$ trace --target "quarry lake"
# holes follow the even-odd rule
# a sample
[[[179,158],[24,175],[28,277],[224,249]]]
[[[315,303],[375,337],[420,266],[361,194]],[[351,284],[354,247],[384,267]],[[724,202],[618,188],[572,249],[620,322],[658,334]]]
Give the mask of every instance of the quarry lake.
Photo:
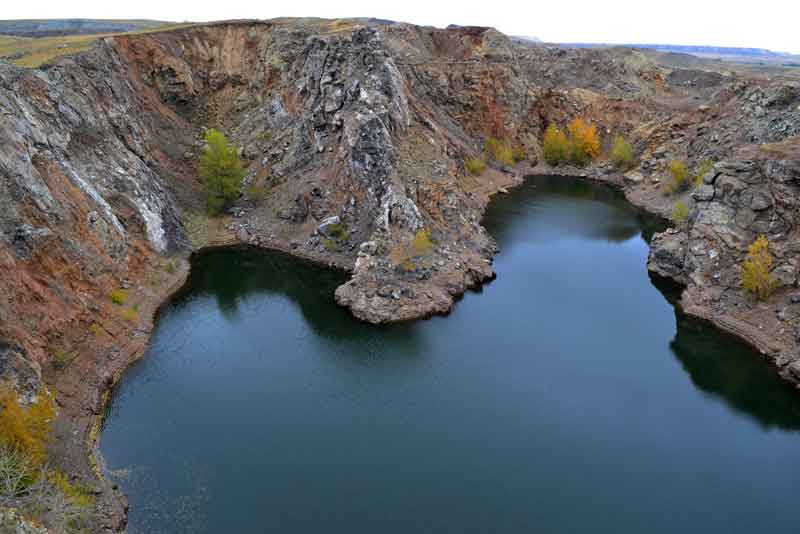
[[[387,533],[652,532],[797,533],[800,480],[800,396],[780,380],[763,359],[739,343],[680,315],[648,276],[646,261],[651,223],[608,189],[567,179],[531,178],[521,187],[493,201],[484,222],[502,249],[494,263],[499,278],[461,300],[450,316],[381,328],[360,323],[333,302],[333,292],[344,276],[280,255],[250,250],[220,250],[197,256],[187,286],[163,308],[146,358],[129,369],[113,395],[100,444],[107,471],[130,498],[130,533]]]

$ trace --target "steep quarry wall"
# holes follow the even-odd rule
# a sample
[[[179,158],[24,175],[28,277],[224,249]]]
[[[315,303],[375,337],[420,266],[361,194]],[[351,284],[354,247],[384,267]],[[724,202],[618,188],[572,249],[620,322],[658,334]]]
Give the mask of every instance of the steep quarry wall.
[[[0,169],[0,261],[3,274],[0,284],[0,336],[8,341],[15,355],[28,354],[34,362],[44,363],[57,339],[75,330],[88,330],[99,296],[120,284],[122,279],[133,276],[149,258],[178,249],[182,233],[175,202],[160,172],[160,160],[166,159],[153,131],[168,121],[146,109],[129,82],[125,66],[110,45],[104,42],[89,54],[42,71],[28,71],[5,65],[0,66]]]
[[[89,478],[85,449],[109,384],[145,349],[155,307],[184,279],[188,252],[207,245],[241,243],[277,249],[353,271],[351,279],[336,291],[336,299],[364,321],[391,322],[449,311],[459,294],[493,276],[494,243],[479,222],[490,195],[519,182],[524,172],[577,174],[617,185],[634,204],[669,218],[673,203],[660,189],[670,159],[717,161],[699,188],[683,195],[691,207],[689,222],[655,238],[650,269],[684,283],[683,308],[743,337],[768,354],[786,377],[800,382],[798,265],[797,202],[800,179],[800,87],[790,78],[668,68],[639,51],[626,49],[567,49],[519,44],[488,28],[439,29],[361,21],[281,20],[211,24],[164,32],[104,38],[89,52],[36,71],[0,63],[0,374],[30,401],[46,382],[58,394],[60,411],[55,459]],[[585,169],[549,168],[538,160],[541,135],[548,122],[563,122],[580,115],[598,124],[606,145],[617,132],[631,139],[640,157],[640,167],[623,175],[604,162]],[[195,169],[205,127],[220,128],[241,149],[249,170],[242,187],[257,183],[267,187],[267,199],[259,202],[245,194],[221,220],[207,218]],[[755,303],[739,290],[738,268],[749,242],[765,233],[772,243],[780,288],[768,303]],[[486,137],[506,138],[524,150],[527,159],[515,169],[493,162],[482,176],[469,176],[463,161],[482,152]],[[104,501],[107,528],[121,526],[122,510],[111,497]],[[129,301],[115,305],[109,294],[122,288]],[[52,364],[68,355],[66,370]]]

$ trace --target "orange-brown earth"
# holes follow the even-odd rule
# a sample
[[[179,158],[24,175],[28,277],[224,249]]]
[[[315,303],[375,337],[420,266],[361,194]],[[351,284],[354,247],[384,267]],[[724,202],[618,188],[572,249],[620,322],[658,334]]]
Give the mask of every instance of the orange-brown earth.
[[[576,174],[617,185],[635,205],[669,219],[674,199],[661,192],[668,161],[681,158],[694,170],[703,159],[717,162],[700,177],[701,184],[678,195],[690,208],[689,220],[654,239],[650,268],[685,285],[682,308],[744,338],[765,353],[787,379],[800,381],[797,210],[800,174],[800,87],[790,72],[771,78],[734,70],[673,68],[640,51],[625,49],[573,49],[520,43],[489,28],[437,29],[362,20],[278,20],[266,22],[240,21],[102,39],[92,50],[35,71],[0,63],[0,374],[27,403],[37,398],[45,384],[57,397],[59,412],[51,455],[54,464],[99,488],[92,530],[113,532],[124,527],[124,500],[98,476],[91,455],[107,393],[122,371],[145,351],[156,308],[185,280],[190,252],[209,246],[239,243],[281,250],[353,272],[350,280],[336,291],[336,299],[361,319],[381,323],[447,312],[466,289],[492,277],[494,243],[479,222],[490,195],[519,183],[525,173]],[[218,127],[241,148],[249,170],[242,191],[254,182],[268,188],[267,198],[259,202],[244,195],[223,219],[207,218],[195,170],[204,128]],[[540,136],[549,122],[563,124],[578,115],[598,124],[606,149],[617,132],[631,140],[639,158],[636,168],[621,174],[603,160],[585,169],[549,167],[540,161]],[[760,233],[771,238],[778,289],[769,301],[757,304],[740,290],[738,270],[748,244]],[[491,161],[482,176],[469,176],[463,165],[467,158],[480,155],[487,137],[504,138],[524,150],[526,160],[513,168]],[[413,245],[420,232],[430,237],[430,246]],[[111,293],[123,289],[126,302],[112,303]]]

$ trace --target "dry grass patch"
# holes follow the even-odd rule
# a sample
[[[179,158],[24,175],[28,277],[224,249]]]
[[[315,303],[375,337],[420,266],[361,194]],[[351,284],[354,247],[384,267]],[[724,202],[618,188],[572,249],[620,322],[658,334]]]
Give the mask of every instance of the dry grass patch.
[[[116,35],[125,35],[142,34],[173,30],[189,27],[194,24],[173,24],[129,32],[86,35],[74,35],[30,38],[0,35],[0,58],[18,66],[29,68],[35,68],[53,61],[58,58],[86,51],[99,39]]]
[[[414,256],[421,256],[429,254],[433,248],[433,244],[428,230],[424,228],[417,231],[411,245],[411,248]]]
[[[124,319],[131,322],[137,322],[139,318],[139,313],[138,308],[139,307],[135,306],[130,308],[125,309],[121,314]]]
[[[16,451],[23,456],[28,464],[34,469],[42,465],[47,458],[46,445],[51,440],[51,428],[52,422],[55,417],[55,403],[51,396],[44,393],[40,394],[37,401],[24,407],[19,403],[16,393],[9,387],[3,385],[0,389],[0,444]]]
[[[486,163],[484,159],[479,157],[470,157],[465,162],[465,168],[470,175],[475,176],[480,176],[485,171],[486,167]]]
[[[58,370],[62,370],[69,366],[79,355],[77,352],[73,352],[67,351],[63,349],[58,349],[53,352],[52,358],[53,356],[52,364],[54,368]]]
[[[59,471],[52,471],[47,473],[47,478],[49,482],[59,490],[70,503],[79,508],[88,508],[94,505],[95,499],[91,488],[79,482],[71,483],[65,474]]]
[[[112,303],[118,305],[123,305],[127,302],[128,296],[128,291],[121,288],[113,290],[109,293],[109,297]]]

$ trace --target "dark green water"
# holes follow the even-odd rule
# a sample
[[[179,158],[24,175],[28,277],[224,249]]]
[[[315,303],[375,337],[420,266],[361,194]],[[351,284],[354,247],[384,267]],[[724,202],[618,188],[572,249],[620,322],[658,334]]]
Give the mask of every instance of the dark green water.
[[[646,274],[648,225],[617,196],[604,189],[566,180],[532,179],[526,186],[494,201],[485,221],[502,249],[496,260],[497,280],[463,299],[450,316],[385,329],[358,323],[333,303],[332,292],[343,277],[279,256],[249,251],[219,251],[197,258],[187,288],[163,310],[148,355],[128,372],[115,393],[100,445],[104,458],[130,499],[130,533],[517,533],[521,532],[706,533],[800,532],[800,396],[783,384],[757,355],[704,326],[681,319]]]

